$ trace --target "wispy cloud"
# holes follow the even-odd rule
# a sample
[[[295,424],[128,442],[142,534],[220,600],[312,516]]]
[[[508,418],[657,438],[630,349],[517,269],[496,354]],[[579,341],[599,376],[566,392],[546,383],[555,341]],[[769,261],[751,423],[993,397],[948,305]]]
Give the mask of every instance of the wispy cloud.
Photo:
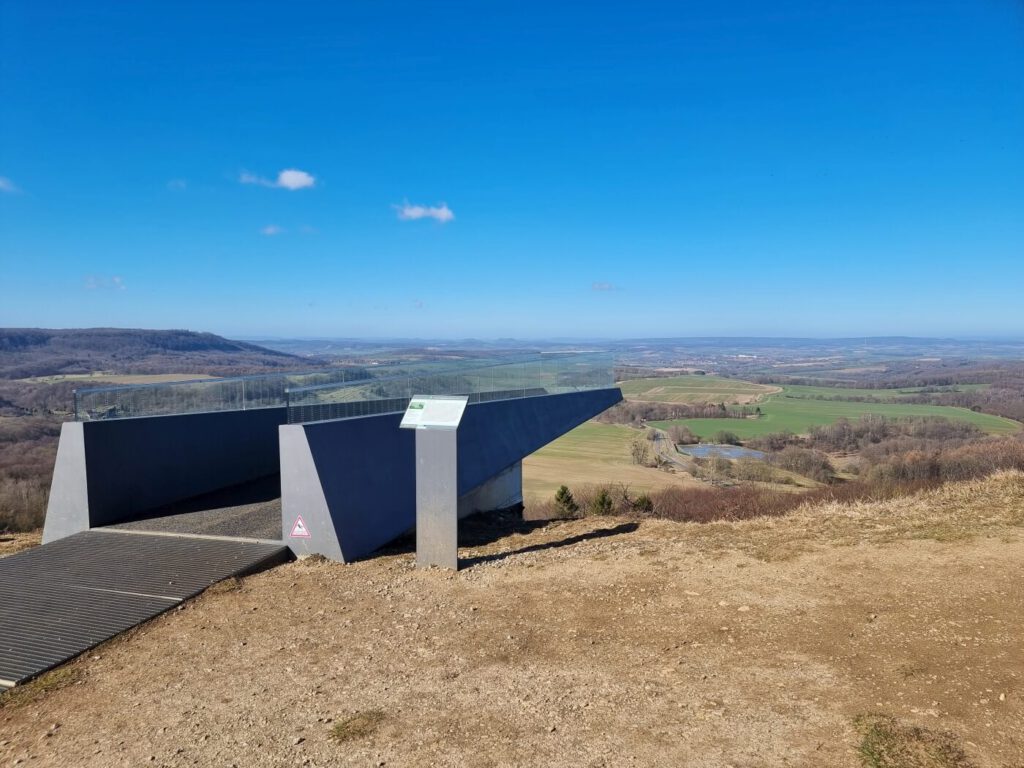
[[[188,185],[187,180],[183,179],[173,179],[168,181],[166,185],[168,189],[173,190],[182,190],[186,189]]]
[[[454,220],[455,216],[452,210],[443,202],[435,206],[428,206],[413,204],[405,202],[402,204],[393,206],[397,213],[398,218],[404,221],[431,218],[441,223],[446,223]]]
[[[301,189],[314,187],[317,181],[310,173],[297,169],[286,169],[279,172],[275,181],[244,171],[238,176],[241,184],[251,184],[273,188],[280,188],[293,191]]]
[[[281,234],[285,232],[283,228],[277,225],[268,225],[260,229],[260,233],[265,236],[273,236]]]
[[[96,290],[117,290],[121,291],[126,290],[126,285],[123,277],[116,275],[112,276],[98,275],[87,275],[83,281],[83,286],[85,290],[95,291]]]
[[[0,192],[10,194],[18,194],[22,190],[9,178],[0,176]]]
[[[617,290],[616,289],[615,285],[609,282],[596,281],[592,283],[591,287],[593,291],[598,292],[605,292]]]

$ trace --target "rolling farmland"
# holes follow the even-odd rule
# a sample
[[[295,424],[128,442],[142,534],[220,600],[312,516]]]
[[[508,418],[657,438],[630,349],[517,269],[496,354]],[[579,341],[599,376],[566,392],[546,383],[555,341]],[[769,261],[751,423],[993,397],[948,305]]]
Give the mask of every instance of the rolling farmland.
[[[927,388],[921,387],[890,389],[834,387],[823,386],[787,385],[783,388],[787,397],[848,400],[856,398],[867,398],[885,400],[910,398],[921,394]],[[982,390],[988,388],[988,384],[961,384],[955,386],[929,389],[929,391],[956,392],[962,392]]]
[[[738,419],[687,419],[652,423],[658,428],[667,428],[675,423],[685,425],[704,440],[722,429],[734,433],[742,439],[748,439],[775,432],[789,431],[798,434],[806,433],[811,427],[831,424],[842,418],[854,419],[873,414],[892,418],[903,417],[941,417],[969,422],[994,435],[1012,434],[1020,430],[1023,425],[1012,420],[959,408],[945,406],[893,403],[858,402],[815,399],[804,396],[791,396],[787,386],[784,392],[768,396],[757,404],[762,413],[760,418]],[[834,394],[843,390],[830,389]]]
[[[550,499],[561,484],[573,486],[599,484],[613,482],[626,484],[634,491],[649,491],[671,486],[696,483],[689,476],[672,474],[652,468],[634,465],[630,453],[630,443],[635,439],[643,437],[643,431],[624,426],[588,422],[576,428],[525,459],[523,463],[523,492],[526,500]]]
[[[19,380],[27,383],[38,384],[51,384],[65,382],[72,382],[80,384],[123,385],[152,384],[204,380],[218,378],[209,374],[193,373],[130,374],[89,373],[91,374],[62,374],[27,378]]]
[[[889,417],[939,417],[967,421],[994,435],[1012,434],[1022,429],[1022,424],[1008,419],[955,407],[898,402],[919,393],[919,389],[857,389],[820,386],[772,386],[717,376],[686,375],[673,377],[638,379],[619,384],[626,400],[680,404],[716,403],[760,409],[760,418],[701,418],[651,422],[651,426],[666,429],[675,424],[684,425],[706,442],[718,431],[729,431],[746,440],[775,432],[806,433],[811,427],[831,424],[842,418],[853,420],[871,414]],[[561,483],[572,486],[622,482],[635,491],[650,491],[668,486],[695,483],[685,474],[673,474],[633,464],[628,445],[643,433],[627,426],[590,422],[573,430],[523,461],[524,495],[528,500],[550,499]],[[955,390],[979,389],[987,385],[958,385]],[[871,398],[865,403],[840,398],[847,398]],[[874,402],[870,400],[893,400],[897,402]]]
[[[770,394],[779,392],[781,388],[777,386],[767,385],[715,376],[688,375],[674,377],[639,379],[624,381],[619,385],[626,399],[632,400],[686,404],[714,402],[724,402],[728,404],[746,404],[754,402]]]

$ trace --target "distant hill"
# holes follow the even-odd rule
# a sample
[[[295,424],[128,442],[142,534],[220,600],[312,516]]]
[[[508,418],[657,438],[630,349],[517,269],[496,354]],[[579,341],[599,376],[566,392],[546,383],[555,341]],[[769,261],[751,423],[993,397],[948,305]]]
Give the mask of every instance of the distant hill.
[[[93,329],[0,329],[0,378],[9,379],[97,372],[148,374],[171,373],[203,373],[223,375],[260,372],[267,369],[289,369],[310,367],[309,358],[269,349],[250,343],[230,340],[213,334],[181,330],[157,330],[97,328]]]

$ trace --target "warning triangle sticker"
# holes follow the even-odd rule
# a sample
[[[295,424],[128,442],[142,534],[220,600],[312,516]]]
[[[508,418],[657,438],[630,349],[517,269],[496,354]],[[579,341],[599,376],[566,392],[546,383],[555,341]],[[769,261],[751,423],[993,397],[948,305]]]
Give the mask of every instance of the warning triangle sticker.
[[[290,538],[310,538],[311,536],[300,514],[296,519],[291,530]]]

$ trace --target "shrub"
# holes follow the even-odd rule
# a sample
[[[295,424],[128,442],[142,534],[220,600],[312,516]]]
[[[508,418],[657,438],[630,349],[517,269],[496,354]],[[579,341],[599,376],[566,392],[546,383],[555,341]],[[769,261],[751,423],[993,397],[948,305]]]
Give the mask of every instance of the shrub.
[[[592,499],[588,508],[589,513],[593,515],[607,516],[613,514],[614,506],[612,497],[606,488],[600,488]]]
[[[733,466],[733,473],[737,479],[746,481],[767,482],[771,482],[775,477],[771,467],[766,463],[758,459],[748,458],[744,458],[736,461]]]
[[[571,491],[566,485],[561,485],[555,495],[555,505],[559,512],[566,517],[572,517],[577,515],[579,511],[579,507]]]
[[[767,452],[780,451],[789,445],[800,444],[801,438],[789,431],[781,431],[783,432],[771,433],[747,441],[747,446],[754,449]]]
[[[43,478],[18,478],[17,477],[0,477],[0,532],[9,531],[20,532],[33,530],[41,526],[45,517],[49,490]]]
[[[720,444],[736,445],[740,445],[741,441],[738,435],[730,431],[722,430],[715,433],[712,437],[712,442]]]
[[[674,425],[669,428],[668,433],[670,440],[677,445],[687,445],[699,443],[699,438],[687,427],[683,425]]]
[[[757,517],[786,514],[804,501],[802,495],[769,490],[754,486],[744,486],[732,488],[668,488],[653,495],[654,513],[656,517],[685,522],[709,522],[727,520],[741,520]]]
[[[633,512],[634,511],[640,514],[648,515],[654,513],[654,503],[650,495],[642,492],[632,503]]]
[[[770,456],[770,461],[777,466],[823,483],[832,481],[834,473],[834,468],[826,455],[818,451],[794,446],[788,446],[781,451]]]

